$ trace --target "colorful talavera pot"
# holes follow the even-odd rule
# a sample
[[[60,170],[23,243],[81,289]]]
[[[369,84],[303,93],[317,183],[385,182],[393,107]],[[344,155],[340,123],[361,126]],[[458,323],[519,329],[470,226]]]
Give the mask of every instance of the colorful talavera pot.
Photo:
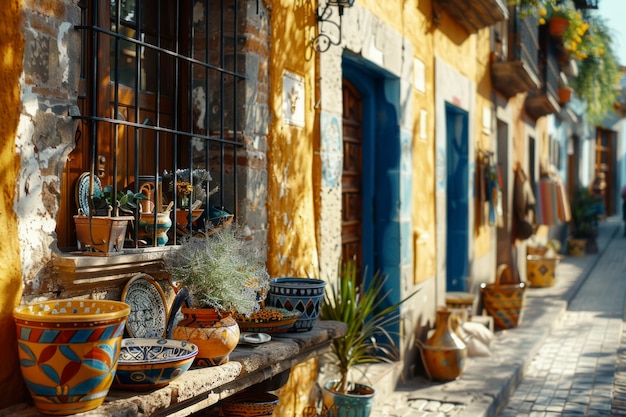
[[[239,341],[240,329],[236,321],[230,313],[220,312],[211,308],[181,308],[184,318],[174,328],[172,334],[173,339],[189,341],[198,347],[198,353],[195,360],[195,364],[201,366],[213,366],[225,364],[229,361],[229,355],[236,347]]]
[[[326,282],[320,279],[284,277],[286,278],[276,278],[271,280],[267,301],[270,306],[285,309],[289,311],[298,311],[302,314],[288,331],[291,332],[301,332],[310,331],[314,326],[318,319],[323,301]]]
[[[68,415],[95,409],[104,402],[114,378],[120,352],[120,346],[130,308],[127,304],[115,301],[95,300],[57,300],[16,307],[13,312],[17,333],[18,351],[22,375],[37,409],[44,414],[59,415]]]

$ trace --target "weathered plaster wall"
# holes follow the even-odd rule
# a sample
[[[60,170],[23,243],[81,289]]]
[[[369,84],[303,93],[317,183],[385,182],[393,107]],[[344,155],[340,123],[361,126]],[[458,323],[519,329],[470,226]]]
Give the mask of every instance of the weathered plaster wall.
[[[17,194],[16,210],[20,219],[20,242],[25,296],[47,296],[59,290],[56,283],[48,281],[43,267],[51,258],[56,247],[55,232],[63,168],[67,157],[73,148],[76,123],[72,118],[72,114],[77,114],[76,99],[78,87],[80,46],[78,33],[71,28],[79,21],[79,8],[71,1],[38,1],[30,0],[25,3],[23,32],[25,37],[24,80],[22,87],[22,110],[16,144],[21,160]]]
[[[22,290],[20,251],[18,237],[18,218],[14,209],[16,189],[15,184],[20,165],[15,143],[15,139],[20,116],[20,87],[23,65],[24,41],[21,31],[23,19],[21,13],[22,2],[18,0],[8,0],[0,9],[0,93],[3,110],[0,114],[0,166],[2,166],[0,204],[0,218],[3,225],[3,235],[0,253],[0,341],[0,354],[3,364],[0,369],[0,409],[27,399],[25,387],[20,377],[15,329],[12,317],[12,310],[20,301]]]
[[[57,288],[45,279],[45,266],[55,250],[55,226],[63,164],[74,143],[74,123],[71,118],[74,108],[78,77],[78,35],[70,29],[79,16],[78,8],[72,1],[27,0],[7,2],[0,11],[0,42],[4,64],[1,72],[3,109],[1,127],[3,148],[1,164],[4,168],[2,210],[6,232],[3,239],[2,264],[0,307],[2,340],[6,342],[0,347],[0,355],[9,359],[0,371],[0,389],[3,393],[0,400],[0,407],[23,400],[23,384],[19,374],[13,322],[10,314],[12,308],[22,300],[34,295],[54,294]]]

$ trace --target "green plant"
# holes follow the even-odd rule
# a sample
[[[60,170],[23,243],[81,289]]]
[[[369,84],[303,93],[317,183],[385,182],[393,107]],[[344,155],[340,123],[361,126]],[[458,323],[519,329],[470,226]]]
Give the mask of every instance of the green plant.
[[[581,239],[593,237],[595,233],[595,229],[594,225],[597,217],[597,213],[596,209],[597,199],[589,193],[588,189],[581,187],[576,190],[571,204],[572,210],[572,227],[573,225],[572,236],[575,238],[581,238]]]
[[[108,214],[109,206],[113,210],[117,207],[121,211],[127,214],[135,214],[138,208],[138,200],[147,200],[148,198],[144,193],[135,193],[129,190],[123,191],[119,191],[117,195],[117,199],[114,200],[113,195],[113,187],[109,185],[106,185],[100,194],[93,197],[93,207],[96,213]]]
[[[269,275],[263,263],[259,261],[255,253],[240,236],[240,229],[234,225],[228,225],[209,237],[198,237],[190,236],[183,238],[181,245],[164,256],[165,269],[171,276],[172,280],[187,288],[191,296],[193,307],[210,307],[222,311],[236,312],[247,316],[253,313],[259,306],[260,300],[264,299],[269,289]]]
[[[602,120],[613,108],[617,100],[619,92],[617,88],[621,77],[620,67],[617,62],[613,52],[612,37],[609,29],[599,16],[589,18],[589,28],[583,39],[580,49],[585,51],[584,55],[579,57],[578,66],[578,75],[571,83],[578,97],[587,103],[586,113],[590,124],[599,124]]]
[[[397,358],[397,351],[392,334],[385,328],[398,323],[400,317],[397,308],[416,293],[413,293],[399,302],[387,307],[383,307],[389,294],[384,288],[387,277],[380,273],[376,273],[367,287],[357,285],[357,270],[353,261],[342,266],[341,274],[336,283],[331,283],[325,293],[321,314],[321,319],[340,321],[347,324],[347,330],[344,336],[333,340],[330,351],[330,361],[337,369],[341,378],[333,388],[335,391],[345,393],[349,391],[348,375],[351,368],[358,364],[390,362]]]

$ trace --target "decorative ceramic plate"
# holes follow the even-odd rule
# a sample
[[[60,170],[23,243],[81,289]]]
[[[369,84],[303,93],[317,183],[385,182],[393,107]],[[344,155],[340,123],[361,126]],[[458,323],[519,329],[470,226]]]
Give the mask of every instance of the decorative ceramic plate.
[[[76,193],[77,205],[84,215],[89,215],[90,207],[89,203],[90,197],[90,172],[84,172],[78,179],[76,185]],[[102,187],[100,179],[96,176],[94,176],[94,182],[93,180],[94,190],[94,195],[102,195]]]
[[[153,278],[146,274],[139,274],[130,279],[123,291],[122,296],[122,301],[126,303],[131,307],[131,311],[126,323],[126,329],[130,337],[147,338],[162,338],[165,334],[167,323],[167,311],[165,303],[165,296],[163,291],[159,285]]]
[[[252,316],[248,317],[237,314],[234,316],[242,332],[283,333],[290,329],[295,322],[297,321],[301,314],[299,311],[291,311],[284,309],[271,307],[267,307],[256,312]]]

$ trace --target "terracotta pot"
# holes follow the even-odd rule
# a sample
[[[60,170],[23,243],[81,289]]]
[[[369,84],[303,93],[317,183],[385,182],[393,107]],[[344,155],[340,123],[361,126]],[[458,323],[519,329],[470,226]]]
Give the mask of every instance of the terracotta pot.
[[[133,220],[133,216],[120,216],[116,217],[104,216],[95,216],[75,215],[74,219],[76,230],[77,239],[79,244],[79,250],[89,250],[84,253],[90,253],[104,255],[118,254],[122,252],[127,226],[129,221]]]
[[[556,38],[562,37],[565,31],[569,25],[569,20],[563,17],[559,16],[554,16],[550,18],[549,25],[549,32],[552,37],[558,37]]]
[[[430,379],[441,381],[448,381],[456,379],[461,376],[465,366],[467,355],[467,347],[463,341],[459,338],[452,328],[450,321],[451,310],[444,308],[437,309],[435,332],[423,343],[418,340],[417,342],[426,371]]]
[[[571,100],[571,96],[573,91],[573,89],[568,87],[563,87],[558,89],[559,103],[559,104],[563,105],[567,103]]]
[[[57,300],[16,307],[13,312],[17,333],[18,351],[22,375],[37,409],[44,414],[59,415],[73,414],[95,409],[103,403],[112,383],[116,371],[125,322],[130,312],[130,307],[123,302],[98,300]]]
[[[189,210],[185,209],[178,209],[175,213],[176,221],[177,225],[184,228],[189,224]],[[196,209],[191,212],[191,219],[192,223],[196,221],[205,211],[202,209]]]
[[[173,338],[179,340],[186,340],[198,346],[199,353],[196,357],[195,364],[201,366],[210,366],[221,365],[229,361],[229,355],[235,348],[239,342],[240,332],[239,326],[233,317],[228,313],[220,313],[216,310],[211,308],[187,308],[183,307],[181,310],[184,317],[174,328],[172,334]]]

